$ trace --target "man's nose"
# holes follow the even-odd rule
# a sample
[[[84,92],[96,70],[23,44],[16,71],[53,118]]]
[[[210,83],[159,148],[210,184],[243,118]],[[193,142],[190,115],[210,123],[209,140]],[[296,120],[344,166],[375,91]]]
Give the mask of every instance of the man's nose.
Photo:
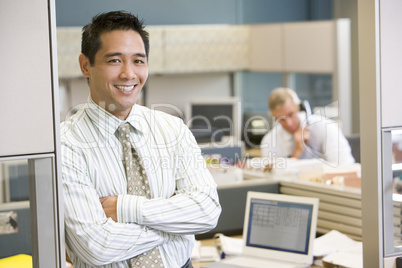
[[[284,120],[286,125],[289,126],[291,126],[293,123],[293,121],[291,117],[290,116],[286,116],[285,120]]]
[[[129,63],[124,63],[122,67],[121,73],[120,74],[120,78],[121,78],[125,79],[130,80],[134,79],[136,75],[135,72],[135,66],[133,64]]]

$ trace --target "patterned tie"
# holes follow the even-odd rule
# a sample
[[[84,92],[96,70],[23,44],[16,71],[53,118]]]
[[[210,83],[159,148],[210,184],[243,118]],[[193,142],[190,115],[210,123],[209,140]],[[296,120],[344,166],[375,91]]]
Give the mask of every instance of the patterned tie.
[[[129,195],[146,196],[148,199],[151,198],[149,183],[145,170],[143,167],[140,157],[131,144],[129,137],[130,137],[130,127],[129,123],[125,123],[118,128],[118,132],[123,146],[123,161],[125,168],[127,180],[127,191]],[[152,249],[133,258],[129,260],[131,267],[135,268],[164,267],[159,251],[157,247]]]

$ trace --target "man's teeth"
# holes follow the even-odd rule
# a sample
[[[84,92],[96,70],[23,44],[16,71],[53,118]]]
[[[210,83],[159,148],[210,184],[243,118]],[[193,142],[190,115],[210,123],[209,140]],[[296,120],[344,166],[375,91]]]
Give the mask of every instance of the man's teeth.
[[[115,87],[119,89],[119,90],[126,91],[130,91],[134,88],[134,84],[133,86],[120,86],[116,85]]]

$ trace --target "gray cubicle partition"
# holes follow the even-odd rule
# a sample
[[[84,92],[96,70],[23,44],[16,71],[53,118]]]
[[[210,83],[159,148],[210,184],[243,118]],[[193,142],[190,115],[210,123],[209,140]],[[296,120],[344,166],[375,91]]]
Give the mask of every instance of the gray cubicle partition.
[[[216,227],[208,233],[197,235],[196,239],[212,238],[215,233],[222,233],[226,235],[238,235],[242,234],[244,220],[246,197],[248,191],[267,192],[272,193],[279,193],[279,186],[278,182],[268,182],[267,181],[257,184],[248,184],[236,185],[218,188],[218,192],[221,206],[222,206],[222,212]]]
[[[32,255],[32,267],[37,268],[47,267],[64,268],[65,263],[63,204],[61,198],[60,167],[59,140],[59,91],[58,80],[55,5],[55,0],[44,0],[24,1],[22,6],[20,1],[5,0],[0,3],[0,35],[8,37],[1,40],[0,46],[5,53],[3,60],[12,64],[3,65],[0,74],[0,113],[6,116],[0,117],[1,130],[0,137],[0,258],[21,254]],[[3,90],[15,87],[16,80],[21,85],[30,85],[21,90]]]

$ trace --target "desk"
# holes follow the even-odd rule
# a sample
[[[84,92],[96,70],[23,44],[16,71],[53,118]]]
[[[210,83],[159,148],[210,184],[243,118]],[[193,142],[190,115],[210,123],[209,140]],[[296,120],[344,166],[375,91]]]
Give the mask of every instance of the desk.
[[[254,157],[261,157],[262,155],[261,156],[261,152],[260,148],[250,148],[245,150],[247,151],[245,152],[246,156],[251,158]]]
[[[202,246],[215,246],[214,241],[214,239],[210,238],[211,239],[206,239],[200,240]],[[196,268],[200,268],[205,264],[210,262],[208,262],[192,261],[193,267]],[[237,237],[242,237],[240,236],[234,236]]]
[[[202,239],[204,240],[200,240],[202,246],[214,246],[214,242],[213,239]],[[203,265],[208,263],[210,262],[204,262],[194,261],[193,259],[192,263],[194,268],[201,268],[202,266]],[[322,268],[323,266],[312,265],[311,268]],[[241,236],[235,236],[233,237],[240,238],[241,238]]]
[[[362,241],[361,198],[361,189],[352,187],[337,185],[327,185],[323,183],[313,182],[298,179],[297,174],[297,168],[301,169],[307,167],[302,165],[305,161],[309,165],[316,165],[322,162],[312,160],[300,161],[293,160],[288,162],[288,166],[293,165],[294,171],[285,170],[274,172],[259,172],[245,169],[243,172],[243,180],[230,183],[224,183],[218,182],[218,192],[223,210],[216,228],[205,234],[201,235],[197,235],[196,239],[200,240],[210,238],[216,233],[222,233],[229,236],[237,235],[241,234],[244,221],[244,216],[246,195],[248,191],[267,192],[312,197],[316,197],[320,199],[318,218],[317,233],[324,234],[333,229],[337,230],[347,235],[351,238],[358,241]],[[354,171],[358,167],[351,166]],[[327,168],[331,171],[334,169]]]

